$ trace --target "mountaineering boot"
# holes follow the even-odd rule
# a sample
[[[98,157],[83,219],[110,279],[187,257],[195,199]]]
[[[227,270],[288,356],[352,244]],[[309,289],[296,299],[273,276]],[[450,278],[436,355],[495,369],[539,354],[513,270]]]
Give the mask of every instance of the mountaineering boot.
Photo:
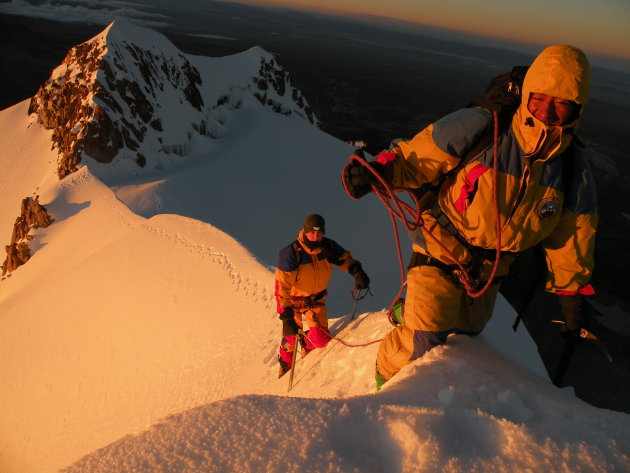
[[[381,374],[376,370],[375,372],[376,390],[378,392],[379,392],[384,384],[385,384],[386,380],[384,380]]]
[[[279,367],[278,378],[279,378],[283,377],[286,373],[290,371],[290,368],[287,363],[283,360],[279,358],[278,360],[279,362]]]
[[[310,349],[306,347],[307,341],[304,333],[299,335],[300,352],[301,358],[303,358],[307,356],[314,348]],[[308,331],[305,333],[308,334]]]
[[[403,323],[404,315],[404,298],[398,298],[391,308],[388,314],[388,318],[391,324],[395,326],[401,325]]]
[[[300,353],[301,357],[302,358],[306,357],[312,350],[313,349],[307,349],[307,348],[302,346],[300,349]]]

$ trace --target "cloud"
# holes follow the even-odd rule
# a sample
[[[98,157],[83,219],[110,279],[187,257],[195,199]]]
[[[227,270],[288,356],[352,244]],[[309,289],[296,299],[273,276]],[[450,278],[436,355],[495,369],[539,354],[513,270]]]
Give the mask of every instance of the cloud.
[[[75,0],[71,5],[60,2],[53,3],[49,0],[36,4],[23,0],[14,0],[8,3],[0,3],[0,13],[19,15],[65,22],[74,22],[91,23],[107,25],[117,18],[126,18],[140,24],[155,27],[161,27],[170,25],[167,21],[169,17],[163,14],[146,11],[142,11],[137,8],[150,9],[154,7],[148,5],[116,0],[97,2],[82,0]]]

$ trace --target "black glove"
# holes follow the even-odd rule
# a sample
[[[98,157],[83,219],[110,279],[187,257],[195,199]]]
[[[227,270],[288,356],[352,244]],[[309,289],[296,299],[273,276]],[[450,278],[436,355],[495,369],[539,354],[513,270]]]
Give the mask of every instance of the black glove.
[[[369,288],[370,280],[366,273],[363,271],[362,266],[360,262],[355,260],[348,268],[348,273],[355,278],[355,289],[359,290]]]
[[[342,177],[344,185],[351,196],[356,199],[360,198],[372,191],[372,184],[377,182],[378,180],[370,170],[358,162],[352,162],[343,169]],[[381,177],[384,173],[384,165],[376,161],[372,161],[368,163]],[[361,149],[357,149],[353,154],[359,157],[365,159],[364,153]]]
[[[361,271],[354,275],[355,281],[355,289],[360,290],[369,288],[370,282],[370,280],[368,276],[365,272]]]
[[[352,197],[358,199],[372,191],[372,183],[371,185],[372,177],[371,172],[361,164],[356,163],[354,164],[348,164],[343,170],[343,179],[347,190]]]
[[[282,322],[283,326],[283,336],[294,335],[298,334],[299,327],[295,319],[294,311],[292,307],[285,307],[283,312],[279,314],[279,317]]]
[[[584,296],[581,294],[577,294],[573,295],[558,295],[561,309],[565,322],[565,324],[562,329],[563,334],[569,338],[579,339],[580,335],[581,329],[586,326],[587,318],[584,303]]]
[[[295,335],[298,333],[299,327],[293,318],[290,320],[284,320],[282,321],[283,325],[283,336],[288,336]]]

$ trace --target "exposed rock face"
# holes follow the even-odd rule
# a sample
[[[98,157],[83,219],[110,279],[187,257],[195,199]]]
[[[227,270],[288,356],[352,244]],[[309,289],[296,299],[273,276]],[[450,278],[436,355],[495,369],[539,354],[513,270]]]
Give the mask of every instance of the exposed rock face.
[[[270,61],[261,58],[260,64],[259,77],[252,78],[252,82],[258,87],[259,91],[255,91],[254,94],[261,104],[270,106],[278,113],[289,115],[295,111],[283,106],[282,102],[273,99],[266,91],[270,89],[275,92],[276,97],[284,97],[288,90],[290,82],[289,74],[284,71],[273,59]],[[298,107],[304,111],[304,116],[312,123],[316,123],[317,120],[311,108],[298,90],[291,87],[291,97],[293,101]]]
[[[100,163],[110,163],[117,159],[130,160],[142,167],[164,155],[185,155],[194,132],[214,138],[218,137],[217,128],[224,124],[215,125],[217,110],[240,108],[247,101],[246,96],[255,97],[261,104],[285,115],[296,114],[315,124],[317,120],[300,92],[291,87],[288,76],[271,55],[260,48],[254,48],[246,53],[245,63],[258,59],[259,69],[252,69],[249,77],[238,77],[224,90],[218,91],[213,81],[214,77],[208,77],[208,70],[221,77],[220,61],[215,71],[207,67],[212,58],[187,57],[158,33],[117,21],[95,38],[71,49],[61,64],[31,100],[28,114],[37,114],[39,121],[45,128],[53,130],[53,146],[59,151],[58,174],[60,179],[77,170],[77,166],[86,156]],[[198,68],[199,63],[204,67],[207,77],[202,77]]]
[[[31,229],[48,227],[53,221],[44,207],[39,202],[39,195],[34,198],[28,197],[22,200],[21,213],[15,222],[11,238],[11,243],[5,247],[7,256],[2,266],[2,275],[10,273],[28,261],[31,256],[30,249],[27,243],[33,237],[28,233]]]

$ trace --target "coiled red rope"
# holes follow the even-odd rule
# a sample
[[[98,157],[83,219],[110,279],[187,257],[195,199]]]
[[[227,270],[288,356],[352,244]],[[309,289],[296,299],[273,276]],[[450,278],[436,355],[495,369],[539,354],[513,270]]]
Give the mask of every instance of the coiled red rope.
[[[350,158],[348,166],[356,162],[367,168],[374,177],[376,182],[372,184],[372,190],[387,209],[392,223],[401,273],[402,283],[399,291],[393,302],[392,307],[402,292],[406,283],[405,273],[396,219],[400,220],[408,231],[413,231],[424,226],[418,197],[411,191],[404,189],[394,189],[385,180],[363,157],[353,154]],[[498,112],[493,112],[494,131],[493,136],[493,200],[496,224],[495,228],[496,234],[496,249],[494,265],[491,273],[484,287],[477,291],[474,286],[475,283],[469,272],[432,232],[425,227],[424,234],[433,240],[456,265],[460,271],[460,280],[469,297],[476,298],[485,293],[492,284],[498,267],[501,254],[501,229],[497,187],[498,183],[499,143],[499,131]],[[411,205],[405,202],[395,195],[395,190],[406,191],[414,204]],[[342,182],[347,194],[353,199],[358,199],[351,194],[342,175]]]

